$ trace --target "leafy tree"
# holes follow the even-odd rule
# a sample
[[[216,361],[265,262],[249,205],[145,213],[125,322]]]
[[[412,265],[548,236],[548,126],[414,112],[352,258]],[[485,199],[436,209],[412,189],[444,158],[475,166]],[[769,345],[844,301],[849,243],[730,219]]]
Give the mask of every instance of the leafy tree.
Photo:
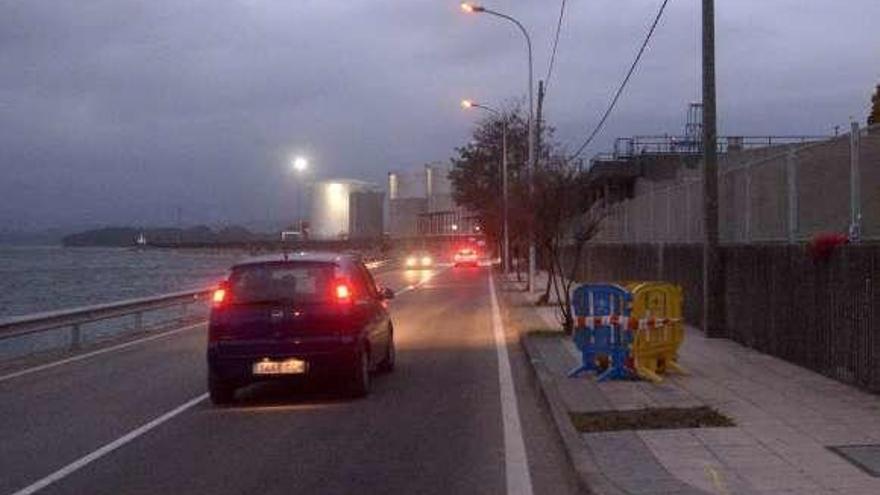
[[[872,110],[869,116],[867,121],[868,125],[880,124],[880,84],[878,84],[875,93],[872,98]]]
[[[496,240],[500,237],[503,211],[501,165],[501,147],[504,120],[508,125],[508,178],[510,235],[512,248],[518,245],[520,254],[525,254],[530,231],[534,230],[536,243],[544,267],[550,275],[543,300],[547,301],[553,289],[565,329],[570,332],[574,324],[569,295],[585,243],[595,235],[601,219],[587,194],[587,176],[578,163],[571,162],[553,139],[553,127],[542,127],[537,166],[532,178],[533,195],[529,196],[529,179],[526,165],[528,146],[527,119],[518,106],[499,116],[491,115],[477,124],[469,144],[456,149],[450,174],[453,196],[457,203],[474,212],[485,227],[487,235]]]
[[[503,115],[492,114],[479,121],[473,132],[471,141],[466,145],[456,148],[449,176],[451,182],[453,198],[458,204],[475,213],[490,239],[498,240],[501,235],[503,208],[502,181],[501,165],[502,161],[502,134],[506,120],[508,136],[508,181],[510,233],[512,239],[520,237],[525,227],[521,202],[525,195],[527,148],[527,124],[521,109],[517,106],[505,111]]]
[[[545,266],[549,275],[547,289],[542,299],[547,302],[552,288],[565,331],[571,334],[574,324],[570,296],[585,245],[597,233],[603,214],[602,210],[595,207],[593,200],[586,193],[588,186],[588,174],[577,164],[573,164],[561,156],[551,157],[544,163],[535,176],[535,200],[537,205],[535,218],[536,236],[545,259]]]

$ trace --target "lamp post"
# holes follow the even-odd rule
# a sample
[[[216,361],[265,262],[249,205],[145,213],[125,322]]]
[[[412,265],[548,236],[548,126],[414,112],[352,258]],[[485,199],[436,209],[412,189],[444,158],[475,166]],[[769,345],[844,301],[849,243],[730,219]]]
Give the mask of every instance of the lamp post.
[[[303,194],[303,181],[302,177],[307,170],[309,165],[308,160],[301,156],[296,156],[291,163],[291,167],[298,177],[297,178],[297,211],[298,219],[297,226],[300,232],[300,236],[304,236],[303,227],[302,198]]]
[[[528,138],[529,201],[534,197],[534,183],[533,176],[536,166],[536,155],[534,107],[534,93],[532,47],[531,39],[527,31],[519,21],[508,15],[474,4],[465,2],[461,4],[461,9],[466,13],[482,13],[489,14],[513,23],[522,33],[526,41],[528,56],[528,85],[529,107]],[[534,225],[530,225],[528,261],[529,274],[528,279],[528,291],[532,292],[534,288],[536,253],[534,233]]]
[[[505,275],[509,273],[510,262],[509,253],[509,233],[508,210],[508,155],[507,148],[508,134],[507,117],[497,110],[489,106],[477,103],[470,100],[463,100],[461,104],[464,109],[478,108],[491,113],[501,118],[502,124],[502,158],[501,162],[502,172],[503,219],[503,233],[502,256]]]

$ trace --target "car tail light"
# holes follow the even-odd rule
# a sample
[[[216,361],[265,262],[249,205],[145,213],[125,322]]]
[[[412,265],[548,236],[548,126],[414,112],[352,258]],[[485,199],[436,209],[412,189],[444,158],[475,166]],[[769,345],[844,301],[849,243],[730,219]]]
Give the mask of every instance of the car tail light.
[[[221,306],[227,298],[227,290],[224,288],[217,288],[213,293],[212,297],[212,301],[214,306]]]
[[[337,299],[342,300],[346,300],[350,299],[351,293],[350,295],[350,290],[348,286],[344,284],[339,284],[336,288],[336,293]]]
[[[347,304],[352,302],[353,298],[353,292],[351,286],[349,282],[345,280],[338,280],[334,285],[334,296],[337,303],[343,304]]]

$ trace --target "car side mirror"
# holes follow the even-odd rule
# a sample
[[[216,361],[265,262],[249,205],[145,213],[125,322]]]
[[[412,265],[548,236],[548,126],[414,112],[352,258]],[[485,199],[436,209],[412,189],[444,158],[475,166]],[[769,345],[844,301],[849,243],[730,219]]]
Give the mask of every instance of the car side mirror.
[[[383,288],[379,291],[381,299],[386,300],[394,299],[395,295],[394,291],[392,289],[388,288]]]

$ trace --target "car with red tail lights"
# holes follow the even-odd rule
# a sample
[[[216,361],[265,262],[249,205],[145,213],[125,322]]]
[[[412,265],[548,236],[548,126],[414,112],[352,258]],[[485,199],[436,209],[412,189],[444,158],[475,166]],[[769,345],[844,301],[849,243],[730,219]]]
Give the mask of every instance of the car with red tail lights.
[[[477,252],[472,248],[461,248],[453,255],[453,263],[455,267],[464,267],[462,266],[477,267],[479,264],[479,260]]]
[[[386,303],[395,296],[390,289],[378,287],[362,261],[357,255],[328,253],[293,253],[258,257],[241,262],[232,267],[228,277],[214,292],[208,330],[207,362],[209,396],[216,405],[233,402],[237,389],[257,381],[298,379],[320,376],[342,379],[351,396],[366,396],[370,390],[371,372],[393,370],[395,362],[394,331]]]

